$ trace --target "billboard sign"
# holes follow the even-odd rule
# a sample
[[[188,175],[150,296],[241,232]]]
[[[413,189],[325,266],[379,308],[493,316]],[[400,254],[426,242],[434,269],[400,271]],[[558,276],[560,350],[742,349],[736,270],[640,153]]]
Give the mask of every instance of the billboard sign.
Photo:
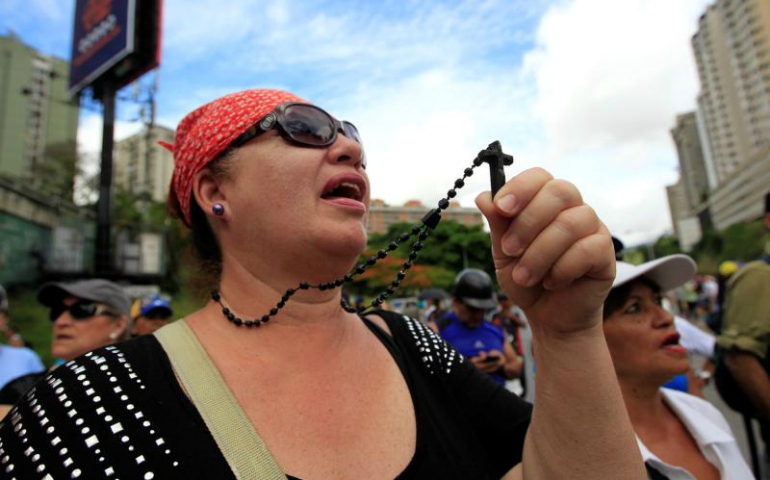
[[[134,0],[76,0],[75,21],[70,70],[69,92],[72,96],[92,83],[112,67],[134,51],[135,11]]]

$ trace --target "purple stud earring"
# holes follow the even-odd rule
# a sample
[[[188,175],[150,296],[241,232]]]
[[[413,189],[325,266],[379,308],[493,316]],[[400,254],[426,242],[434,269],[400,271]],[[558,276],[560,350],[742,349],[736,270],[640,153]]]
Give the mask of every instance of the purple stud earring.
[[[225,209],[223,205],[219,203],[215,203],[212,207],[212,213],[216,216],[221,216],[225,213]]]

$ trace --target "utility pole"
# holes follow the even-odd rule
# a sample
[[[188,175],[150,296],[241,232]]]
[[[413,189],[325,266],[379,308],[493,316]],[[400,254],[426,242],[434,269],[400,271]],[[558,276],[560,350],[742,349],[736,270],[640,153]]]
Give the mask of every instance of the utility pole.
[[[104,108],[103,119],[102,142],[100,180],[96,240],[96,274],[106,276],[113,271],[111,260],[111,236],[112,210],[112,183],[113,157],[116,90],[113,84],[105,82],[102,87],[102,95],[101,100]]]

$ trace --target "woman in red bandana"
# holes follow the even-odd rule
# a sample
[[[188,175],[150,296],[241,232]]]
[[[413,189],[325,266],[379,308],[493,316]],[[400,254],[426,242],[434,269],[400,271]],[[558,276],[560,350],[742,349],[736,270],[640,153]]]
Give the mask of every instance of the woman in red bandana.
[[[493,200],[487,191],[476,202],[489,221],[498,278],[503,291],[530,317],[538,371],[536,409],[498,385],[416,320],[377,310],[359,314],[341,303],[340,287],[367,267],[354,265],[365,246],[370,190],[361,140],[355,127],[289,93],[272,90],[250,90],[222,97],[190,113],[179,125],[173,147],[175,166],[169,201],[187,226],[214,288],[209,302],[199,311],[150,335],[83,357],[62,368],[26,396],[0,427],[0,470],[21,477],[88,478],[512,478],[645,478],[645,474],[602,333],[602,303],[612,283],[615,262],[609,233],[574,187],[540,169],[528,170],[506,183]]]

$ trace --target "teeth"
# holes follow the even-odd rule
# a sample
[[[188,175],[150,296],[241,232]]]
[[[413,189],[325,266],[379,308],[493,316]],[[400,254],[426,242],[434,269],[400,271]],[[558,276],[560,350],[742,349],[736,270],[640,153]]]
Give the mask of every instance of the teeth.
[[[339,186],[342,187],[353,189],[356,193],[357,196],[360,196],[361,192],[359,186],[353,183],[343,182]]]

